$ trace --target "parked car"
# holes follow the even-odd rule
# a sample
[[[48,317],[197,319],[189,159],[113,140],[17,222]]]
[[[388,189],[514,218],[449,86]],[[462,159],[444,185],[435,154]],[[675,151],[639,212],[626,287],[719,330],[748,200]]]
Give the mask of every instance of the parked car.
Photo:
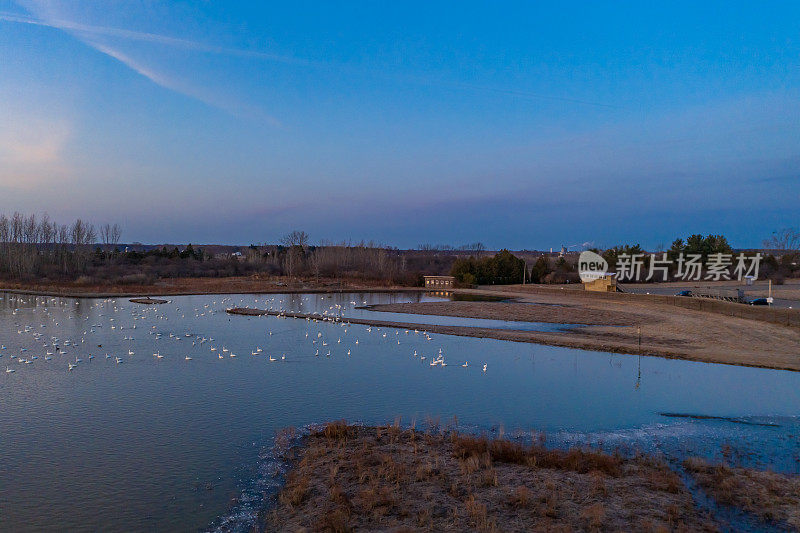
[[[676,296],[689,297],[693,296],[692,291],[690,290],[682,290],[676,294]]]
[[[750,305],[769,305],[767,298],[758,298],[749,302]]]

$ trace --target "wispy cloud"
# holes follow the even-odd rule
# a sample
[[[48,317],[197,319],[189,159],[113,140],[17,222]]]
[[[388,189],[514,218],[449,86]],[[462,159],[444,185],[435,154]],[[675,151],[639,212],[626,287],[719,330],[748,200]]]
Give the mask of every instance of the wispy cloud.
[[[299,61],[288,57],[252,51],[208,45],[199,42],[171,37],[157,34],[103,26],[90,25],[68,20],[64,17],[55,14],[53,4],[40,2],[26,2],[25,7],[37,16],[31,16],[0,12],[0,20],[9,22],[47,27],[56,29],[66,32],[92,48],[118,61],[135,72],[164,88],[194,99],[237,116],[262,120],[274,126],[281,126],[281,122],[258,107],[234,101],[229,98],[217,95],[205,88],[176,76],[154,66],[147,61],[135,57],[108,41],[115,39],[133,40],[193,51],[243,56],[287,63],[299,63]]]
[[[290,64],[307,65],[308,61],[301,59],[278,54],[205,44],[200,42],[153,33],[136,31],[119,28],[84,24],[62,19],[50,18],[46,19],[4,12],[0,12],[0,20],[10,22],[48,27],[62,30],[88,37],[97,36],[104,36],[164,45],[194,51],[254,58]]]
[[[155,33],[138,31],[120,28],[76,22],[54,13],[53,4],[30,0],[21,4],[38,17],[5,12],[0,12],[0,21],[48,27],[65,31],[102,52],[124,63],[131,68],[156,83],[170,89],[201,100],[211,105],[220,106],[194,94],[187,94],[185,88],[177,88],[174,80],[170,81],[166,75],[155,73],[153,69],[144,67],[143,63],[134,61],[129,55],[123,53],[116,47],[110,46],[107,42],[100,44],[102,38],[110,38],[154,44],[196,52],[250,58],[286,64],[310,67],[322,67],[324,64],[306,59],[266,52],[214,45]],[[370,72],[371,76],[392,81],[398,81],[427,86],[436,86],[449,91],[455,90],[501,94],[512,98],[555,101],[571,104],[616,109],[622,107],[614,104],[506,88],[437,80],[426,77],[404,76],[390,76],[381,72]],[[339,69],[347,72],[347,67],[340,64]]]
[[[87,40],[86,43],[97,50],[117,60],[139,74],[149,79],[158,85],[238,116],[256,117],[277,127],[281,126],[280,121],[264,112],[259,108],[217,97],[201,89],[193,87],[178,79],[157,71],[148,66],[143,62],[137,60],[114,48],[103,43]]]

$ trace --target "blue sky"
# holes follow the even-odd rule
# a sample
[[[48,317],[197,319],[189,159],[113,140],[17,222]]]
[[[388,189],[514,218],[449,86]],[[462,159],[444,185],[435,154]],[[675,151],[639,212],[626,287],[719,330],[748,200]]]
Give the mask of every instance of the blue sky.
[[[46,212],[64,222],[80,215],[97,223],[120,222],[125,241],[227,243],[273,242],[292,228],[307,230],[313,240],[373,240],[402,247],[426,243],[484,242],[491,247],[546,248],[589,242],[604,246],[637,241],[650,248],[688,233],[724,233],[738,247],[756,246],[775,229],[800,225],[800,10],[798,3],[669,3],[659,7],[640,3],[460,3],[296,2],[288,3],[112,1],[53,2],[0,0],[0,211]]]

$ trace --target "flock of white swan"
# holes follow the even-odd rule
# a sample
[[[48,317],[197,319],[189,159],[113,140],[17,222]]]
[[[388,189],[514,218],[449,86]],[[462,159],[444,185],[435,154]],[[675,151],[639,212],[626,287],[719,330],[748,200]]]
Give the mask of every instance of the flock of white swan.
[[[165,310],[165,306],[122,303],[113,298],[90,300],[87,305],[80,301],[53,297],[17,296],[0,294],[0,303],[11,309],[12,316],[20,316],[20,311],[32,311],[38,323],[23,324],[16,322],[13,326],[20,337],[17,349],[10,349],[0,338],[0,362],[7,361],[5,373],[12,374],[26,365],[43,364],[66,364],[66,370],[70,372],[94,360],[96,356],[118,365],[135,356],[135,335],[145,331],[158,347],[151,357],[156,361],[175,358],[188,361],[204,356],[220,359],[237,358],[237,354],[223,342],[200,334],[161,330],[163,321],[185,318],[187,313],[178,306],[169,309],[175,313],[172,318]],[[358,335],[377,335],[380,341],[401,345],[403,337],[412,335],[427,341],[434,339],[427,331],[419,329],[400,329],[351,325],[344,314],[358,305],[354,300],[349,306],[335,303],[304,318],[288,318],[281,296],[253,298],[257,308],[280,313],[267,318],[274,320],[305,320],[308,324],[304,335],[309,351],[314,357],[349,356],[360,345]],[[199,318],[225,312],[233,303],[232,296],[191,309],[190,315]],[[425,356],[421,350],[413,350],[412,357],[432,367],[448,367],[442,347]],[[283,351],[279,354],[257,345],[248,350],[251,357],[262,357],[269,362],[285,362],[288,356]],[[59,320],[72,322],[73,330],[81,333],[75,340],[47,334],[62,325]],[[99,340],[108,340],[109,331],[119,332],[122,343],[112,343],[114,350],[105,349]],[[308,303],[308,294],[290,297],[300,310]],[[126,327],[118,314],[128,309],[134,323]],[[86,305],[97,310],[96,314],[69,308],[71,301],[75,306]],[[271,329],[266,332],[264,345],[268,346],[273,333]],[[170,341],[183,341],[182,345],[166,346]],[[461,368],[469,368],[469,361],[458,362]],[[73,323],[81,320],[86,323],[75,328]],[[248,308],[243,297],[238,303]],[[12,307],[32,303],[33,307]],[[487,364],[483,363],[481,370],[487,372]],[[30,313],[23,312],[22,316],[30,318]],[[95,323],[88,324],[90,316]],[[235,320],[245,317],[231,317]]]

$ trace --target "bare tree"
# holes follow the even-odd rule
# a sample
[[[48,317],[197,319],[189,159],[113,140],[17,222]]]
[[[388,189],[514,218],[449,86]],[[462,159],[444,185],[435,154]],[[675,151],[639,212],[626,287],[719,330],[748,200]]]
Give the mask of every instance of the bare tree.
[[[104,251],[107,258],[119,242],[121,235],[121,230],[118,224],[111,225],[107,223],[99,227],[99,232],[101,241],[103,245]]]
[[[10,245],[11,247],[10,238],[10,220],[4,214],[0,216],[0,270],[10,270],[11,266],[10,259]]]
[[[71,226],[69,231],[70,233],[71,243],[76,247],[83,245],[86,238],[87,232],[87,228],[85,223],[79,218],[75,220]]]
[[[100,227],[100,232],[99,230],[101,241],[106,250],[111,243],[111,225],[107,223]]]
[[[97,234],[95,229],[92,224],[88,224],[84,244],[88,246],[97,242]]]
[[[115,248],[119,243],[121,239],[121,228],[119,224],[115,223],[111,228],[111,245]]]
[[[460,246],[458,250],[469,251],[478,258],[485,249],[485,245],[481,242],[475,242]]]
[[[38,242],[38,232],[39,228],[35,214],[33,214],[24,219],[23,226],[23,240],[25,244],[34,245]]]
[[[39,224],[39,237],[40,243],[44,248],[45,253],[48,257],[52,257],[52,250],[50,247],[52,236],[52,227],[49,215],[45,212]]]
[[[287,247],[300,246],[305,249],[308,245],[309,239],[309,235],[303,231],[298,231],[296,230],[284,236],[281,240],[281,244]]]
[[[285,273],[289,276],[294,276],[300,274],[305,262],[306,250],[308,246],[309,237],[306,232],[296,230],[284,236],[281,240],[281,244],[288,248],[283,259]]]
[[[68,252],[69,236],[69,230],[67,224],[61,224],[58,229],[59,256],[59,260],[63,273],[67,274],[69,267],[69,256]]]
[[[783,250],[800,250],[800,231],[794,228],[785,228],[775,232],[767,239],[763,240],[763,246],[768,249]]]

